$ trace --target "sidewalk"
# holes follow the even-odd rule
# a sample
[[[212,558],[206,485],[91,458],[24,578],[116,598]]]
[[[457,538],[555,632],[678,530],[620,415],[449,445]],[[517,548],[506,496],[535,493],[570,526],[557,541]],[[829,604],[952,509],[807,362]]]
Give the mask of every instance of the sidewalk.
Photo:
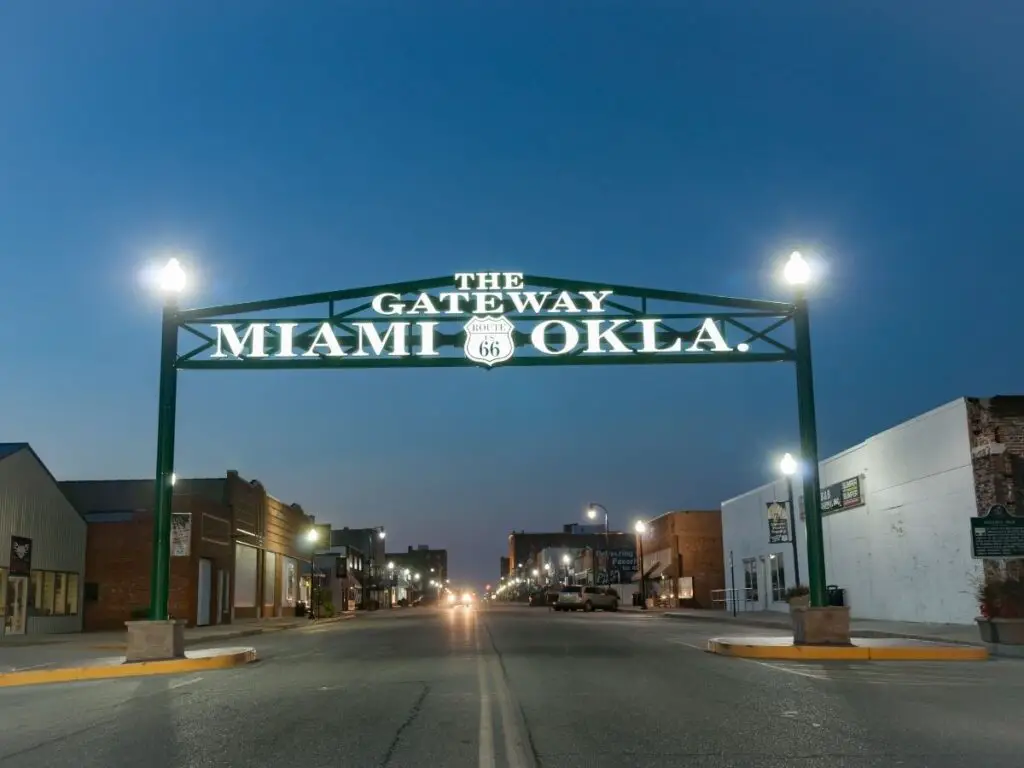
[[[899,622],[863,619],[851,619],[851,631],[854,636],[865,638],[899,638],[938,641],[983,646],[977,627],[973,625],[935,624],[912,622]],[[708,610],[673,608],[665,609],[657,608],[644,611],[653,614],[659,614],[669,619],[699,621],[710,621],[741,626],[791,630],[792,626],[788,614],[783,612],[765,611],[738,612],[736,616],[722,610]],[[640,611],[644,609],[623,606],[619,610]]]
[[[124,651],[126,644],[125,632],[97,632],[15,638],[8,637],[0,642],[0,674],[27,670],[65,666],[111,656],[111,652]],[[230,624],[185,629],[185,646],[190,647],[268,633],[332,623],[355,617],[355,612],[344,612],[334,617],[317,620],[296,617],[237,621]]]

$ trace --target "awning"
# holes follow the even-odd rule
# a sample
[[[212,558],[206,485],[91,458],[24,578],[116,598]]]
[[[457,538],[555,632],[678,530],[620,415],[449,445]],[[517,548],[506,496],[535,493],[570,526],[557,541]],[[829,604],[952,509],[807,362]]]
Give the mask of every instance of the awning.
[[[646,581],[654,578],[659,578],[661,571],[660,572],[661,564],[657,560],[654,564],[643,576]],[[632,581],[639,582],[641,578],[639,571],[633,575]]]

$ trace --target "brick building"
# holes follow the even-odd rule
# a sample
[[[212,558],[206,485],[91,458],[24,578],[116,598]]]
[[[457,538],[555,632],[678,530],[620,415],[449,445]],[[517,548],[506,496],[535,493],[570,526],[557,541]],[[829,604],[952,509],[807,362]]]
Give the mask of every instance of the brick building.
[[[299,596],[300,563],[311,557],[303,534],[313,521],[298,505],[288,505],[267,494],[259,480],[247,481],[231,470],[222,478],[179,479],[175,484],[172,505],[173,521],[169,613],[188,622],[189,626],[229,623],[234,619],[294,615]],[[84,629],[88,631],[122,629],[126,619],[148,615],[152,554],[154,482],[150,480],[63,481],[59,487],[87,522],[84,604]]]
[[[648,586],[648,595],[670,604],[704,608],[712,608],[712,591],[724,589],[725,575],[722,544],[722,523],[720,510],[670,511],[650,521],[643,539],[643,570]]]
[[[1020,568],[1021,560],[982,560],[973,558],[971,518],[985,514],[993,504],[1003,504],[1011,514],[1024,512],[1024,396],[1003,396],[988,398],[962,397],[899,424],[819,462],[826,584],[836,586],[855,618],[915,622],[972,624],[979,611],[975,590],[993,568]],[[773,536],[768,510],[782,508],[781,528],[788,529],[788,490],[781,478],[723,503],[723,552],[727,563],[732,559],[729,588],[734,588],[739,609],[786,611],[785,590],[797,583],[807,584],[807,546],[800,478],[794,484],[795,548],[789,536]]]

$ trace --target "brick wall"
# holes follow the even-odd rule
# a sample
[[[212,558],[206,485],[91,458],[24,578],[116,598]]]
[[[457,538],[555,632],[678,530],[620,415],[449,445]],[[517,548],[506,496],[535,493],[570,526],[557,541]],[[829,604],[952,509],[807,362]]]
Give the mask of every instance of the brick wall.
[[[131,519],[123,522],[90,522],[87,531],[85,583],[95,585],[96,599],[87,599],[84,604],[83,627],[85,631],[121,630],[135,609],[145,609],[149,606],[152,556],[153,514],[147,510],[132,512]],[[229,510],[211,499],[198,495],[175,494],[172,501],[173,512],[192,514],[190,553],[188,557],[172,557],[168,609],[172,617],[186,620],[189,626],[195,626],[198,611],[199,559],[211,560],[210,624],[230,622],[230,610],[223,612],[218,587],[218,572],[231,573],[233,568],[233,548],[231,544]]]
[[[671,511],[652,520],[644,544],[645,553],[668,549],[673,553],[671,564],[661,563],[669,568],[669,574],[693,578],[694,599],[690,605],[703,608],[712,608],[711,591],[724,588],[725,578],[721,515],[721,510]]]
[[[977,515],[984,514],[993,504],[1002,504],[1013,514],[1024,515],[1024,396],[1002,396],[990,398],[966,398],[977,511]],[[1016,560],[1007,562],[1007,569],[1024,577],[1024,561]],[[986,571],[999,567],[998,561],[985,561]]]
[[[85,578],[86,584],[96,584],[96,600],[86,600],[84,604],[83,629],[87,631],[122,630],[133,609],[147,609],[150,602],[150,572],[152,560],[153,515],[147,512],[134,513],[131,521],[95,523],[88,524]],[[171,558],[171,574],[169,598],[169,612],[176,617],[188,617],[193,580],[193,570],[190,558]]]

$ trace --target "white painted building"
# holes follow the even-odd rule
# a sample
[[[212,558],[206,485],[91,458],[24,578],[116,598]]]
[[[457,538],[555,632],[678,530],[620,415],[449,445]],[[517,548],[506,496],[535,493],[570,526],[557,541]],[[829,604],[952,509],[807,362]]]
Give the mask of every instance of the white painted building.
[[[28,443],[0,443],[0,644],[5,636],[32,634],[55,634],[81,631],[86,549],[86,523],[62,493],[56,481]]]
[[[981,575],[981,561],[972,559],[970,518],[977,513],[966,400],[961,398],[888,430],[819,463],[823,498],[828,487],[848,481],[849,507],[823,513],[826,583],[843,589],[853,618],[897,621],[972,624],[978,610],[973,590]],[[794,585],[792,544],[769,542],[768,505],[787,501],[788,492],[784,478],[722,503],[722,519],[727,588],[746,589],[746,601],[739,609],[788,611],[784,588]],[[801,584],[808,584],[806,532],[802,516],[802,491],[799,477],[793,477]],[[858,482],[860,499],[855,498]]]

